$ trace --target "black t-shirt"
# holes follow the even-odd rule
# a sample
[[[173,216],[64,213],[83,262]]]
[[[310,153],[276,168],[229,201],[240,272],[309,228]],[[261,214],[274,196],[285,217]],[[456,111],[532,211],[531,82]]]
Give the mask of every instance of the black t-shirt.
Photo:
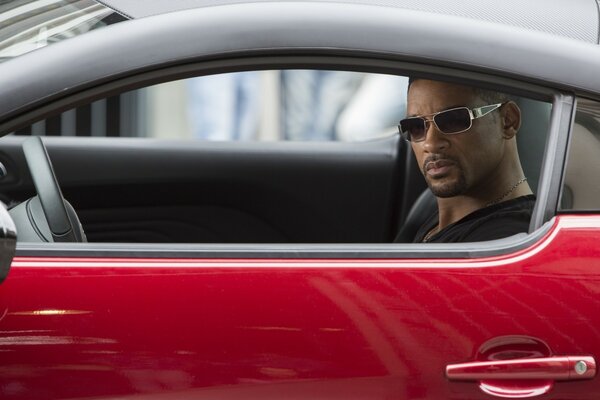
[[[475,242],[504,238],[519,233],[528,232],[531,216],[535,201],[535,195],[526,195],[477,210],[458,221],[449,225],[429,238],[428,243]],[[437,210],[418,230],[413,243],[420,243],[428,232],[437,226],[439,218]]]

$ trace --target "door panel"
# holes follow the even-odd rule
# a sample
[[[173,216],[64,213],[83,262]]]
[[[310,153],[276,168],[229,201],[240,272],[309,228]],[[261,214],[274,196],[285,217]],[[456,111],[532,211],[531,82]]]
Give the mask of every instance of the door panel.
[[[8,279],[0,286],[2,371],[0,382],[4,398],[128,398],[138,393],[143,398],[253,397],[274,398],[293,393],[295,398],[420,398],[485,399],[476,382],[449,381],[443,376],[447,365],[474,361],[482,343],[512,334],[537,338],[547,344],[553,356],[600,355],[600,298],[600,251],[595,244],[600,227],[600,218],[563,216],[541,242],[516,254],[476,260],[183,260],[90,258],[86,259],[16,257]],[[555,382],[550,397],[565,399],[596,399],[600,390],[598,378],[573,382]]]

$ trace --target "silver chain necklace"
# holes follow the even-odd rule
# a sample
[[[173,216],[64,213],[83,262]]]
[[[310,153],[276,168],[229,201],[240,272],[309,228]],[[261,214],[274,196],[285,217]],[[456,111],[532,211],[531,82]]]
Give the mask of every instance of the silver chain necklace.
[[[524,177],[517,182],[500,197],[486,204],[486,207],[500,203],[503,200],[508,196],[520,185],[528,179]]]
[[[431,237],[436,233],[438,232],[438,230],[439,224],[438,224],[428,232],[424,237],[422,241],[423,242],[428,242]]]
[[[508,196],[520,185],[527,180],[526,176],[517,182],[500,197],[493,201],[486,204],[486,207],[500,203],[503,200]],[[424,237],[422,242],[428,242],[431,237],[435,234],[439,232],[439,224],[438,224],[428,232]]]

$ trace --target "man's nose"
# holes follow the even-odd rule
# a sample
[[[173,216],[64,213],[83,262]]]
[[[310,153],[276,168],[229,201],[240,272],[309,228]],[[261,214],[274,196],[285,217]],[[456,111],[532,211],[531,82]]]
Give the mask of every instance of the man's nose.
[[[426,126],[426,133],[425,138],[423,142],[423,146],[426,151],[434,153],[439,152],[439,151],[448,147],[449,143],[447,136],[442,133],[437,127],[433,121],[427,121]]]

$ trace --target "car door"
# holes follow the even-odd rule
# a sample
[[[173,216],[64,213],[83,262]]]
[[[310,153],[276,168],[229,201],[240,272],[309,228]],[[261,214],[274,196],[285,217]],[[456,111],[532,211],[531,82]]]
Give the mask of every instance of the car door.
[[[4,398],[212,398],[216,397],[277,398],[456,398],[522,397],[594,399],[600,391],[594,365],[599,353],[598,278],[600,263],[594,243],[600,229],[594,192],[575,188],[575,182],[563,184],[563,170],[584,157],[567,151],[575,111],[593,115],[600,90],[594,82],[582,90],[586,76],[595,71],[597,48],[538,34],[515,33],[522,47],[512,48],[511,29],[483,24],[480,37],[471,37],[469,29],[457,30],[456,19],[440,17],[436,33],[426,29],[430,16],[398,12],[366,6],[315,5],[307,10],[295,4],[278,5],[282,18],[274,22],[264,17],[267,5],[236,7],[201,12],[185,12],[106,28],[92,36],[79,38],[18,58],[4,69],[8,93],[16,94],[12,78],[40,70],[33,62],[59,50],[77,65],[84,55],[98,61],[118,52],[109,45],[113,33],[133,55],[129,61],[106,63],[96,74],[76,68],[44,85],[38,76],[19,98],[7,98],[0,123],[6,131],[88,100],[155,79],[172,79],[180,74],[263,67],[267,65],[340,67],[423,75],[500,88],[553,104],[531,234],[478,244],[245,244],[19,243],[8,275],[0,287],[0,350],[2,354],[0,385]],[[181,53],[174,58],[168,47],[193,33],[207,34],[227,17],[243,18],[247,25],[228,24],[218,42],[205,41],[206,54],[222,59],[196,59],[193,69]],[[454,58],[466,38],[481,46],[499,32],[509,36],[496,55],[469,53]],[[165,52],[161,61],[133,50],[142,32]],[[363,27],[362,49],[345,34],[367,15],[376,19],[378,25]],[[422,40],[420,50],[406,43],[375,41],[388,31]],[[292,29],[283,29],[280,37],[265,39],[264,30],[308,23],[313,28],[303,35]],[[550,62],[561,67],[575,60],[581,64],[578,76],[543,67]],[[232,37],[252,46],[223,57]],[[335,28],[319,17],[334,10],[340,19]],[[512,59],[528,54],[531,66],[514,65]],[[569,60],[561,60],[559,45],[570,46]],[[125,64],[143,59],[144,71]],[[592,174],[587,174],[583,186],[594,187]],[[47,61],[51,66],[64,64],[64,59]],[[248,53],[262,55],[249,61]],[[168,21],[169,29],[156,29]],[[447,49],[434,46],[442,40]]]

